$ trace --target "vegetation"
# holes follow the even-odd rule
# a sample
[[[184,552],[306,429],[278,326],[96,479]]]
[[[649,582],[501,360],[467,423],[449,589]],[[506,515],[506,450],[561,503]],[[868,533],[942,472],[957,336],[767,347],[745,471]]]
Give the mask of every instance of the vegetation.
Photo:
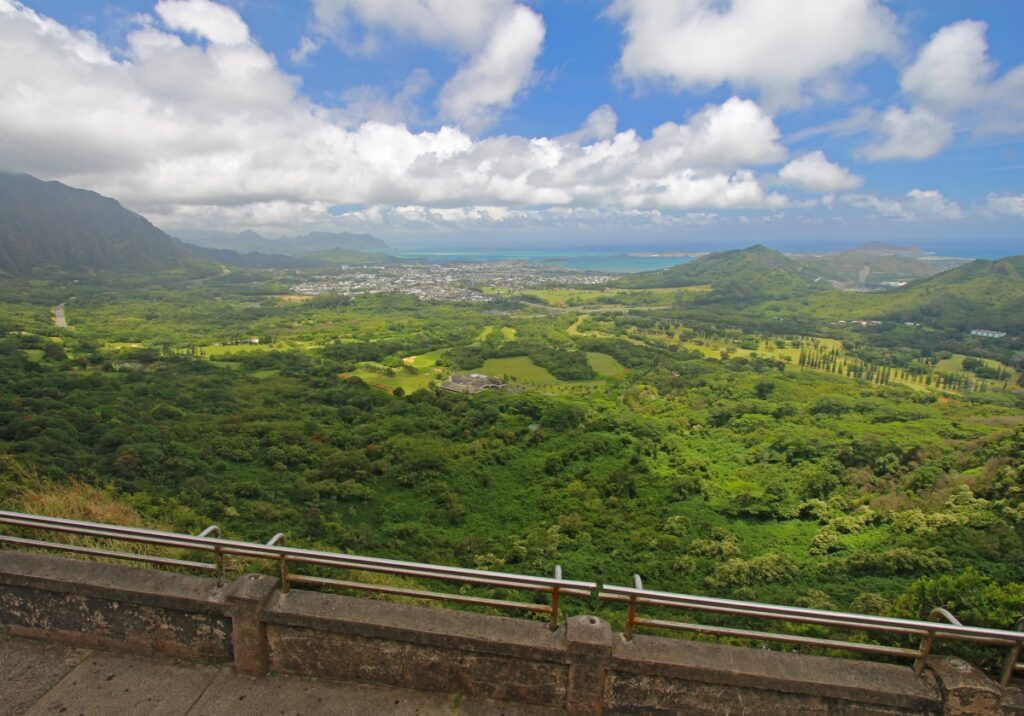
[[[238,270],[197,279],[132,275],[95,281],[7,279],[0,286],[0,502],[9,507],[194,530],[215,521],[230,535],[259,541],[284,530],[292,543],[392,557],[547,575],[559,563],[569,576],[626,584],[637,571],[651,588],[920,616],[940,602],[969,622],[1007,628],[1020,613],[1024,574],[1024,404],[1011,336],[996,350],[956,330],[941,315],[923,325],[838,323],[836,311],[902,305],[936,278],[901,291],[864,297],[814,288],[784,299],[798,277],[770,299],[734,293],[705,271],[700,278],[714,288],[664,302],[665,291],[620,290],[633,306],[600,304],[591,311],[515,300],[485,305],[430,303],[393,295],[282,300],[299,273]],[[480,371],[511,379],[511,389],[456,396],[436,387],[452,371]],[[70,330],[54,327],[49,308],[65,299]],[[995,269],[957,273],[965,285]],[[1018,316],[993,315],[992,325],[1012,325]],[[1019,308],[999,299],[992,311]]]

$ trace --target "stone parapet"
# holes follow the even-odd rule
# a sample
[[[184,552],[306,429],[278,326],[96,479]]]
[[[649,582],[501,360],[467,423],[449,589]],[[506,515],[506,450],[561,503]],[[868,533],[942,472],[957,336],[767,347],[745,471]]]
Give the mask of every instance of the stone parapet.
[[[628,641],[597,616],[572,616],[554,632],[543,622],[297,590],[282,593],[275,577],[248,574],[221,588],[210,578],[5,550],[0,551],[0,627],[9,634],[144,653],[161,653],[192,661],[231,663],[239,673],[258,675],[271,671],[564,708],[572,716],[607,714],[863,714],[872,716],[1021,714],[1020,692],[1014,687],[1005,691],[980,671],[960,660],[933,657],[921,677],[906,666],[769,651],[679,639],[640,636]]]

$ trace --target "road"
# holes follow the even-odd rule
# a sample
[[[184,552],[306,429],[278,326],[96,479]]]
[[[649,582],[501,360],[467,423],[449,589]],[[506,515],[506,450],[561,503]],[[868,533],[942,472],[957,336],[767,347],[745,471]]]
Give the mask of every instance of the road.
[[[70,328],[69,327],[66,321],[64,305],[64,302],[53,307],[53,319],[56,327],[59,328]]]

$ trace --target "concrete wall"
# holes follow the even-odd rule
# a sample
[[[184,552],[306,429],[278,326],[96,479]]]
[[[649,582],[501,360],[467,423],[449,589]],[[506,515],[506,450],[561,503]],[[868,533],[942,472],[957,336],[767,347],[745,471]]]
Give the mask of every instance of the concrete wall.
[[[909,667],[775,652],[674,639],[638,636],[629,642],[598,617],[572,617],[554,633],[539,622],[295,590],[283,595],[274,578],[249,574],[221,588],[213,579],[4,550],[0,552],[0,626],[11,634],[147,653],[154,651],[189,660],[233,663],[239,672],[259,674],[273,671],[481,696],[518,702],[562,706],[571,714],[827,714],[831,715],[988,714],[1023,713],[1006,704],[997,685],[971,666],[957,659],[933,659],[924,674],[916,677]]]

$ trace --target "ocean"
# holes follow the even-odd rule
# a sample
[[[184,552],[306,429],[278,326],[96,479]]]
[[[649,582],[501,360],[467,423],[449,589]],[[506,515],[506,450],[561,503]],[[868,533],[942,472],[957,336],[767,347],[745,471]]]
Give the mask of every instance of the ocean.
[[[624,249],[602,250],[546,250],[542,249],[522,250],[480,250],[466,249],[406,250],[396,249],[388,252],[399,258],[428,263],[467,262],[489,262],[509,260],[529,261],[580,270],[615,273],[631,273],[661,269],[691,261],[693,257],[685,255],[668,256],[662,255],[631,255]]]

